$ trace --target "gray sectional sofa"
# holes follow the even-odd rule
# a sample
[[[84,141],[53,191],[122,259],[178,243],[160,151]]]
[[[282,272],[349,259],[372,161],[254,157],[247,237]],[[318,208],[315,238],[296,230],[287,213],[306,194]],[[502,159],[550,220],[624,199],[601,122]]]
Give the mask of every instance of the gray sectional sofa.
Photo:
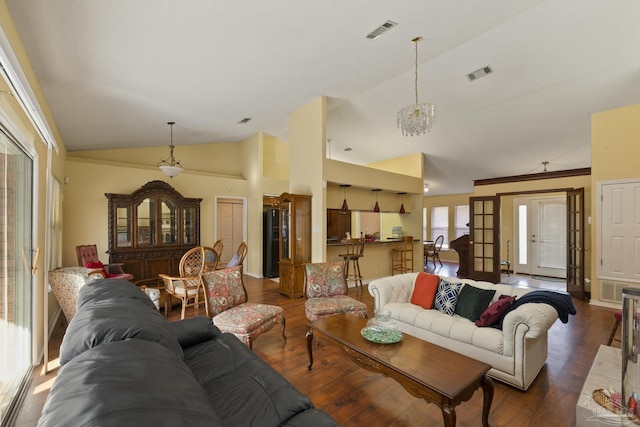
[[[151,300],[132,283],[120,280],[98,280],[87,284],[81,289],[77,305],[78,311],[67,328],[60,351],[61,367],[44,407],[37,426],[130,426],[134,427],[155,426],[336,426],[335,421],[324,412],[315,408],[311,401],[233,335],[221,333],[207,317],[197,317],[169,323],[156,309]]]

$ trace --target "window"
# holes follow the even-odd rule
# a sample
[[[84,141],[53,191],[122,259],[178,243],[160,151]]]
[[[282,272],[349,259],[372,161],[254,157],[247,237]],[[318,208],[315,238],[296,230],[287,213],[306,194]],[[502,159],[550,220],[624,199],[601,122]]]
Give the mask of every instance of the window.
[[[32,233],[33,161],[8,135],[0,130],[0,173],[3,178],[0,182],[0,205],[2,224],[0,231],[0,244],[3,248],[0,260],[3,267],[0,272],[0,422],[4,425],[8,410],[16,398],[21,384],[30,371],[32,358],[32,293],[33,286],[31,268],[35,260],[32,245],[33,237]]]
[[[441,206],[432,208],[431,223],[431,240],[435,241],[436,238],[440,235],[444,235],[444,242],[442,248],[444,249],[448,248],[449,237],[448,234],[449,223],[448,218],[449,209],[448,206]]]
[[[459,205],[454,208],[455,209],[454,228],[454,239],[455,239],[469,233],[469,229],[468,225],[469,221],[469,205]]]
[[[422,235],[423,241],[429,240],[431,240],[427,238],[427,209],[425,206],[423,209],[423,224]]]

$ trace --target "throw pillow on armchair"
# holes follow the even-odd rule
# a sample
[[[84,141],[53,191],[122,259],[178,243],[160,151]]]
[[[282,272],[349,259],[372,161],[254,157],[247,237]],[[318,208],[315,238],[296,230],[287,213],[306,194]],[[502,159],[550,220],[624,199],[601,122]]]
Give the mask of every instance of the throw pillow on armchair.
[[[103,263],[99,261],[90,261],[85,264],[86,269],[87,268],[92,269],[97,269],[101,270],[104,277],[107,278],[112,276],[110,275],[109,275],[104,267]]]

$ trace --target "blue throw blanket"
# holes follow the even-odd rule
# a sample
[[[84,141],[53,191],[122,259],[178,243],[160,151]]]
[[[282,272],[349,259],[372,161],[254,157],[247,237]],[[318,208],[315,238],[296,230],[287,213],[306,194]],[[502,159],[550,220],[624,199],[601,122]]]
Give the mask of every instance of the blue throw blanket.
[[[574,315],[577,313],[571,297],[570,295],[552,291],[541,290],[530,292],[516,299],[512,305],[505,312],[499,322],[499,328],[502,329],[502,323],[505,315],[509,312],[526,303],[545,303],[550,305],[555,308],[558,313],[559,319],[564,323],[568,323],[568,315]]]

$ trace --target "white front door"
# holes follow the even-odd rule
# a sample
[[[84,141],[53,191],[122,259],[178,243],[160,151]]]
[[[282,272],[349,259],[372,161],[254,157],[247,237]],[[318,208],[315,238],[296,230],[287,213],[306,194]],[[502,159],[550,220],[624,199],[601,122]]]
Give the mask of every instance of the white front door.
[[[567,251],[566,240],[566,196],[562,195],[545,197],[519,198],[515,200],[515,221],[516,225],[515,244],[514,271],[519,273],[561,278],[566,278],[566,255]]]

